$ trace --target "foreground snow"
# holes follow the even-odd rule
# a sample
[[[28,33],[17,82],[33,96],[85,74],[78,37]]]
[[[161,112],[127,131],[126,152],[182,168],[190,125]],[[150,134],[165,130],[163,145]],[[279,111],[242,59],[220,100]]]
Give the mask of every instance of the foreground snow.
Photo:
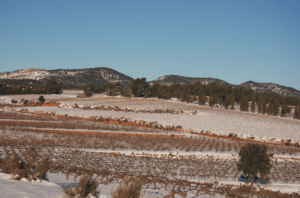
[[[44,181],[40,182],[28,182],[25,180],[20,181],[14,180],[12,180],[10,175],[2,173],[0,173],[0,197],[5,198],[58,198],[58,197],[62,198],[65,194],[62,187],[55,183],[51,182]]]

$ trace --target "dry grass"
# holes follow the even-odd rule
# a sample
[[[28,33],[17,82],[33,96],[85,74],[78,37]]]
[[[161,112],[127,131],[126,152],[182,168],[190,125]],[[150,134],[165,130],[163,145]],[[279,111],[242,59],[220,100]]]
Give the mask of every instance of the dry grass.
[[[142,191],[143,183],[141,179],[142,178],[134,178],[134,179],[130,181],[127,179],[120,183],[116,190],[112,191],[114,190],[112,188],[111,194],[111,198],[143,198],[144,196],[145,195],[141,195]]]
[[[65,188],[64,191],[66,195],[65,194],[64,198],[73,198],[75,195],[76,194],[74,188],[70,187],[69,188]]]

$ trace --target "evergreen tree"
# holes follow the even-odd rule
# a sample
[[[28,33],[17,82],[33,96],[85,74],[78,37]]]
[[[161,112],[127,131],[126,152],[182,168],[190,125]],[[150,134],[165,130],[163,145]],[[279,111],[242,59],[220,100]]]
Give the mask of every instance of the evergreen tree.
[[[266,96],[263,97],[262,110],[262,114],[265,114],[266,112],[266,104],[267,106],[266,101]]]
[[[37,99],[41,102],[43,103],[47,100],[43,97],[45,96],[41,96]]]
[[[255,95],[253,92],[252,96],[251,105],[251,112],[254,113],[255,111]]]
[[[186,102],[186,90],[185,88],[182,92],[182,97],[181,98],[182,102]]]
[[[238,171],[243,171],[243,174],[247,176],[252,176],[251,183],[251,187],[253,187],[253,183],[254,177],[255,176],[259,174],[262,180],[264,178],[269,174],[272,167],[271,162],[271,157],[273,157],[273,153],[267,153],[268,147],[267,145],[263,144],[256,144],[248,143],[242,147],[239,152],[239,161],[238,159],[237,165]]]
[[[223,105],[225,108],[226,109],[228,109],[228,105],[229,106],[231,101],[229,95],[230,94],[227,94],[224,102]]]
[[[261,114],[262,112],[262,95],[260,92],[259,96],[258,107],[258,113]]]
[[[242,91],[240,103],[240,111],[244,111],[245,110],[244,107],[244,97],[245,99],[244,94],[244,88]]]
[[[294,112],[294,119],[297,119],[298,117],[298,108],[296,104]]]
[[[213,106],[217,104],[218,104],[219,100],[218,101],[219,97],[217,94],[213,94],[212,100]]]
[[[209,107],[213,107],[213,103],[212,92],[210,91],[209,103]]]
[[[138,78],[134,80],[130,86],[132,92],[136,97],[140,97],[144,92],[146,88],[148,85],[147,81],[146,83],[146,78]]]
[[[186,98],[186,102],[189,103],[191,102],[191,91],[189,87],[187,90]]]
[[[145,90],[144,97],[147,98],[148,98],[148,86]]]
[[[286,106],[285,101],[285,97],[283,97],[282,100],[281,111],[281,115],[282,117],[285,116],[286,112]]]
[[[198,101],[199,105],[203,105],[203,95],[204,97],[203,92],[201,89],[199,92],[199,96]]]
[[[244,99],[244,111],[248,111],[249,109],[249,100],[247,96],[245,96]]]
[[[231,103],[231,109],[234,110],[235,99],[234,92],[232,92]]]
[[[277,116],[279,112],[279,103],[277,99],[276,98],[273,104],[273,111],[272,112],[273,116]]]
[[[273,106],[271,102],[268,104],[267,111],[268,116],[269,115],[272,115]]]

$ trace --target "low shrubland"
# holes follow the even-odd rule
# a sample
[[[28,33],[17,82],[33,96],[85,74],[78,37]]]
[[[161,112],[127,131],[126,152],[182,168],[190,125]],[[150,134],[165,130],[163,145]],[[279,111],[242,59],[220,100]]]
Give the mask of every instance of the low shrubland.
[[[4,173],[7,173],[12,175],[14,179],[19,180],[23,178],[27,179],[28,181],[37,180],[47,180],[47,174],[46,176],[47,171],[51,169],[52,164],[52,160],[47,156],[41,159],[38,158],[38,155],[35,147],[28,147],[25,151],[21,152],[23,151],[19,149],[17,154],[13,148],[10,153],[8,152],[7,151],[6,156],[1,164],[1,168]]]

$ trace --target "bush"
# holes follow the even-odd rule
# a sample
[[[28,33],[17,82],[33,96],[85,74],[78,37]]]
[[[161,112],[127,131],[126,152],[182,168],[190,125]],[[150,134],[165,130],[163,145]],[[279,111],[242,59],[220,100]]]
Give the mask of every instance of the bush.
[[[47,171],[51,168],[52,162],[50,158],[48,156],[44,158],[39,163],[38,155],[35,147],[28,147],[24,153],[20,153],[20,155],[16,154],[14,150],[13,149],[11,154],[7,154],[5,159],[1,166],[3,172],[8,174],[12,174],[14,178],[14,179],[19,180],[23,178],[25,178],[29,181],[33,181],[32,180],[36,181],[37,179],[42,180],[48,180],[46,176]]]
[[[75,189],[76,195],[80,197],[85,197],[89,195],[90,194],[97,197],[97,196],[100,192],[101,191],[97,191],[99,184],[96,180],[97,179],[94,179],[90,176],[82,176],[80,179],[80,180]]]
[[[14,99],[13,100],[12,98],[11,103],[18,103],[18,101]]]
[[[65,198],[73,198],[75,195],[75,190],[71,187],[67,188],[65,188],[64,191],[66,195]]]
[[[91,97],[93,93],[92,92],[88,92],[87,91],[86,96]]]
[[[140,178],[137,178],[132,181],[125,180],[124,182],[120,183],[120,184],[115,191],[111,191],[111,198],[140,198],[141,196],[141,192],[143,184]]]
[[[38,99],[39,101],[43,103],[44,102],[46,101],[44,97],[45,96],[40,96]]]

